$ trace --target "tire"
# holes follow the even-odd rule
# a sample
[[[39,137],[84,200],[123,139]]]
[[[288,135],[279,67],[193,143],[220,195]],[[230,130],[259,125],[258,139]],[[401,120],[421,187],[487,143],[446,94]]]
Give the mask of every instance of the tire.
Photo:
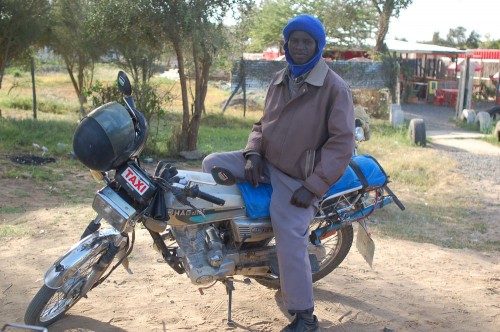
[[[349,252],[353,242],[353,225],[347,225],[339,230],[334,234],[321,241],[326,250],[326,255],[324,259],[318,262],[319,264],[319,271],[313,274],[313,282],[316,282],[329,274],[342,263]],[[254,278],[258,283],[266,287],[273,289],[280,289],[280,284],[279,279],[259,278]],[[314,223],[310,226],[314,227]]]
[[[476,117],[476,123],[479,123],[479,131],[482,133],[489,133],[491,129],[491,118],[489,114],[489,113],[482,111],[478,113]]]
[[[494,131],[494,136],[497,140],[498,141],[500,142],[500,122],[499,120],[496,124]]]
[[[52,289],[44,285],[40,289],[27,308],[24,319],[26,324],[30,325],[47,327],[64,316],[69,309],[81,299],[80,291],[82,287],[92,271],[92,266],[97,263],[105,251],[97,251],[91,255],[75,273],[69,277],[59,289]]]
[[[423,119],[413,119],[410,121],[409,128],[409,134],[412,141],[415,145],[417,145],[425,147],[426,145],[426,132],[425,123]]]

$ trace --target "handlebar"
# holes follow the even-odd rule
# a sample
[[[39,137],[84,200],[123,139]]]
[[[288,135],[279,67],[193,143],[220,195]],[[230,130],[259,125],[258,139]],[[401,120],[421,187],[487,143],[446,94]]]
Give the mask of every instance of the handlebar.
[[[218,205],[222,206],[225,204],[225,200],[214,196],[205,192],[201,191],[197,185],[194,186],[189,188],[189,192],[188,196],[194,198],[198,197],[199,198],[215,204]]]

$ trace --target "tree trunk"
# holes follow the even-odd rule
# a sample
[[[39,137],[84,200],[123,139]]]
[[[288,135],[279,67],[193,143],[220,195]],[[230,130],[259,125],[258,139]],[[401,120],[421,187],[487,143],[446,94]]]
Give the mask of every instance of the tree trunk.
[[[10,42],[8,42],[6,47],[5,48],[2,62],[0,64],[0,90],[1,88],[4,75],[4,71],[8,61],[9,52],[10,46]],[[10,41],[12,38],[12,30],[9,30],[9,37],[6,39]]]
[[[181,92],[183,112],[182,123],[181,131],[178,143],[178,150],[184,150],[188,148],[188,143],[189,119],[190,119],[189,112],[189,102],[187,84],[187,78],[185,73],[184,58],[183,52],[180,43],[174,43],[174,47],[176,54],[178,62],[178,70],[181,88]]]
[[[394,10],[395,6],[395,1],[389,0],[384,3],[382,8],[379,7],[376,1],[372,0],[372,4],[373,3],[379,15],[379,27],[378,32],[376,38],[375,52],[382,53],[386,51],[386,47],[384,42],[388,31],[389,27],[390,18]]]
[[[32,84],[33,102],[33,118],[36,119],[37,119],[37,105],[36,96],[35,77],[35,64],[33,56],[31,59],[31,68]]]

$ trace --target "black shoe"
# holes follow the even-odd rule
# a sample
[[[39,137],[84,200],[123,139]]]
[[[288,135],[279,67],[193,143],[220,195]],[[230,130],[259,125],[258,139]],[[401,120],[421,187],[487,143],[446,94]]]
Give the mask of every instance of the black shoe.
[[[297,313],[293,322],[280,331],[283,332],[321,332],[319,326],[317,317],[315,315],[304,313]]]

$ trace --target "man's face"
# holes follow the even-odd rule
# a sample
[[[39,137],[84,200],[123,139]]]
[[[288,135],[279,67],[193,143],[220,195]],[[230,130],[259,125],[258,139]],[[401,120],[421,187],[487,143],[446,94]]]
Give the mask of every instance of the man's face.
[[[297,30],[292,32],[289,38],[288,43],[288,49],[291,56],[295,64],[299,65],[307,63],[314,55],[316,50],[316,42],[311,35],[304,31]]]

